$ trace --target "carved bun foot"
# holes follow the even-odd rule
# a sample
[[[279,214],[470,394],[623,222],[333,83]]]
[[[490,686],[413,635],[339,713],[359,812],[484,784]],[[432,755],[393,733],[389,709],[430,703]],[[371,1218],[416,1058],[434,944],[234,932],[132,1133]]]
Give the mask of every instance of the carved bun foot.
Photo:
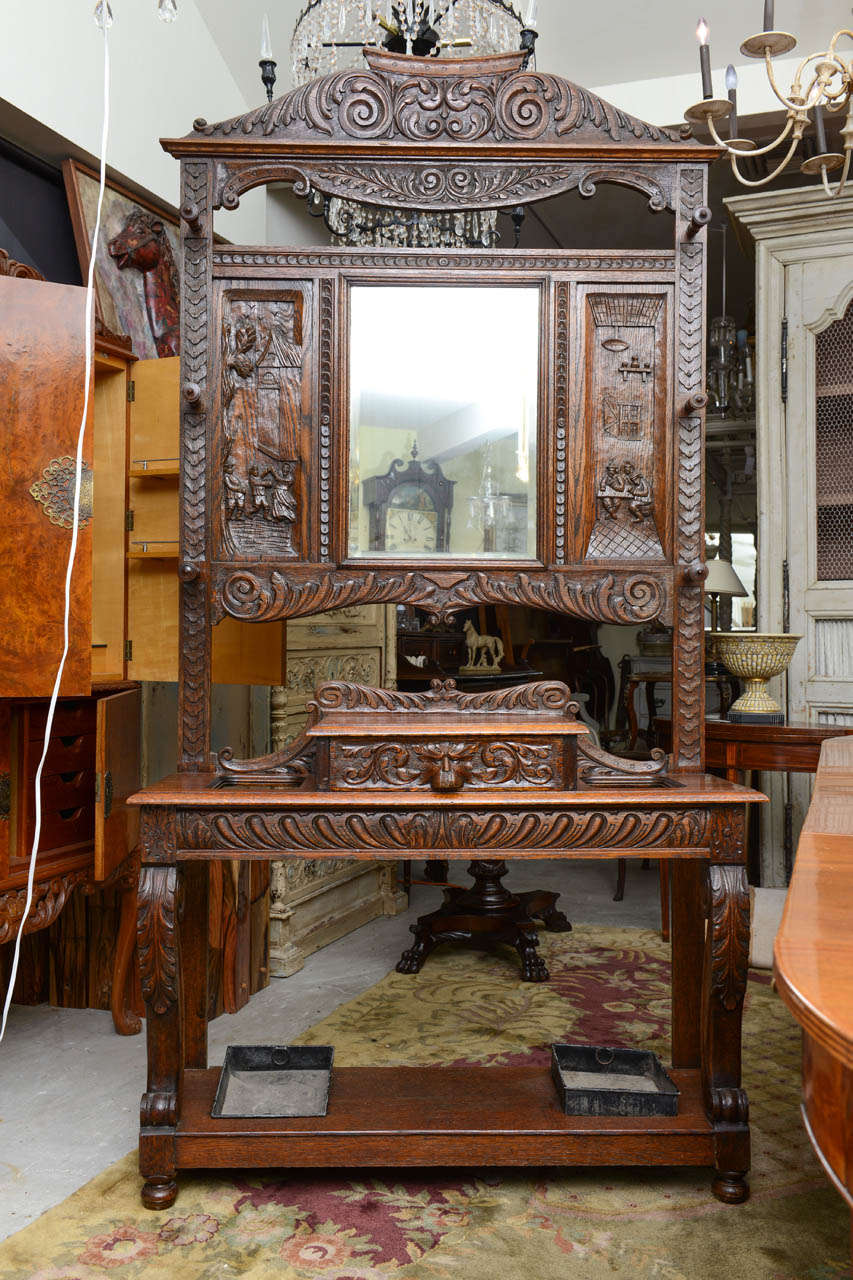
[[[712,1184],[712,1190],[715,1197],[722,1202],[728,1204],[739,1204],[745,1202],[749,1196],[749,1187],[744,1174],[729,1172],[717,1172]]]
[[[142,1204],[148,1209],[157,1210],[171,1207],[176,1200],[178,1188],[176,1180],[172,1178],[158,1177],[153,1177],[146,1180],[142,1188],[141,1195]]]
[[[572,931],[572,926],[566,915],[561,911],[555,908],[547,912],[543,912],[540,917],[546,930],[550,932],[568,932]]]
[[[420,972],[423,965],[432,948],[424,945],[420,942],[416,942],[412,947],[404,951],[395,968],[398,973],[411,975]]]
[[[516,945],[522,964],[522,980],[526,982],[544,982],[549,980],[549,974],[546,964],[537,951],[538,940],[535,936],[518,940]]]

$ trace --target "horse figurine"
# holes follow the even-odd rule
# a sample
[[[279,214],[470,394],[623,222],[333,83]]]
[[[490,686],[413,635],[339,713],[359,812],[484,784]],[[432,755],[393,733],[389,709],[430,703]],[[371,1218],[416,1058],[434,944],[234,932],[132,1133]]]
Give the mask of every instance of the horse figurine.
[[[504,644],[499,636],[479,635],[470,620],[466,620],[463,629],[466,647],[466,666],[463,670],[476,670],[482,672],[498,672],[504,656]]]
[[[149,325],[159,358],[180,355],[179,294],[179,277],[172,250],[161,218],[145,210],[136,210],[128,216],[121,230],[108,244],[108,251],[119,270],[134,269],[142,273],[145,302]]]

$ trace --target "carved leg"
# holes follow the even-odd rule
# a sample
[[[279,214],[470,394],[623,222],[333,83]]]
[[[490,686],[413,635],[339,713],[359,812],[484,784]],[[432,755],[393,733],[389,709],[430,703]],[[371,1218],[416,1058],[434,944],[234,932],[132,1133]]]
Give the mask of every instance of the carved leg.
[[[110,1004],[115,1031],[122,1035],[138,1034],[141,1029],[141,1019],[130,1007],[128,1001],[128,979],[136,938],[136,923],[138,863],[134,863],[133,867],[122,878],[120,886],[121,894],[120,917],[112,977]]]
[[[538,953],[539,937],[534,931],[519,931],[515,946],[521,959],[522,967],[522,980],[528,982],[543,982],[548,980],[549,974],[545,963]]]
[[[546,930],[550,932],[568,932],[572,930],[572,926],[567,916],[555,906],[547,910],[539,913],[539,917],[542,921]]]
[[[677,859],[671,863],[672,900],[671,913],[672,943],[671,998],[672,1015],[671,1052],[673,1068],[698,1069],[701,1062],[702,976],[704,961],[705,939],[703,894],[706,866],[702,861],[691,859]]]
[[[205,1069],[207,1065],[209,932],[209,863],[200,861],[183,865],[181,870],[183,907],[180,928],[180,947],[182,978],[182,1014],[183,1064],[185,1068]]]
[[[748,966],[749,932],[749,892],[745,868],[741,865],[720,865],[711,863],[707,875],[708,924],[703,971],[702,1082],[706,1111],[715,1128],[715,1167],[714,1194],[726,1203],[739,1203],[748,1197],[745,1175],[749,1167],[748,1098],[741,1086],[741,1025]]]
[[[670,938],[670,863],[665,859],[659,859],[660,904],[661,908],[661,936],[663,941],[668,942]]]
[[[145,865],[140,870],[137,923],[140,977],[147,1018],[147,1087],[140,1104],[140,1171],[146,1179],[142,1192],[142,1203],[149,1208],[163,1208],[173,1204],[176,1195],[175,1132],[178,1116],[181,1079],[182,1045],[179,993],[180,987],[177,911],[178,869],[173,865]]]
[[[435,946],[435,942],[426,935],[416,935],[416,940],[413,946],[404,951],[396,967],[396,971],[402,974],[415,974],[419,972],[428,956]],[[416,931],[416,926],[411,926],[412,933]]]
[[[556,904],[560,894],[543,891],[531,891],[517,895],[523,916],[530,920],[541,920],[545,928],[550,932],[568,932],[572,930],[572,926],[566,915],[557,908]]]

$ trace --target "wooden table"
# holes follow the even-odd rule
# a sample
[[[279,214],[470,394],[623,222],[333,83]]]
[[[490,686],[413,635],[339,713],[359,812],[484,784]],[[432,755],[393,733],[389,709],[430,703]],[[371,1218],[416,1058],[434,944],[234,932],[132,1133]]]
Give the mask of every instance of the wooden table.
[[[592,1165],[708,1165],[714,1167],[713,1193],[730,1204],[746,1199],[749,1152],[748,1102],[740,1081],[742,1007],[748,964],[749,906],[744,843],[746,805],[764,797],[706,774],[671,773],[665,786],[580,787],[536,795],[504,789],[426,795],[422,792],[365,793],[355,809],[353,793],[219,784],[210,774],[182,773],[139,794],[143,861],[139,890],[139,949],[142,990],[147,1005],[148,1083],[141,1110],[140,1167],[146,1178],[142,1201],[151,1209],[174,1202],[178,1169],[224,1167],[377,1166],[549,1164]],[[545,1068],[336,1068],[328,1116],[305,1119],[211,1119],[210,1108],[220,1071],[207,1065],[207,862],[216,858],[337,857],[361,858],[611,858],[651,856],[674,861],[671,1065],[681,1096],[676,1117],[596,1118],[563,1115]],[[271,1041],[286,1033],[275,1026]]]
[[[807,772],[817,772],[822,744],[828,739],[853,734],[853,726],[817,726],[794,721],[785,725],[741,724],[706,718],[705,725],[706,768],[720,772],[729,782],[746,782],[752,771]],[[785,864],[789,875],[793,862],[792,806],[786,803],[784,836]],[[659,717],[655,722],[655,730],[663,750],[669,750],[671,741],[671,721]]]
[[[633,750],[636,745],[639,731],[639,726],[635,702],[636,691],[641,685],[645,687],[649,732],[652,738],[648,744],[649,748],[662,745],[655,736],[657,721],[655,714],[654,688],[657,683],[672,684],[672,669],[639,671],[632,672],[625,682],[623,700],[629,728],[628,750]],[[723,713],[727,711],[733,700],[735,687],[734,678],[725,673],[715,677],[708,677],[708,680],[717,685],[720,698],[720,706]]]
[[[803,1099],[801,1108],[806,1130],[828,1176],[853,1210],[853,937],[850,926],[853,915],[853,739],[849,736],[826,741],[822,747],[814,795],[803,827],[783,918],[775,943],[774,970],[779,993],[803,1029]]]

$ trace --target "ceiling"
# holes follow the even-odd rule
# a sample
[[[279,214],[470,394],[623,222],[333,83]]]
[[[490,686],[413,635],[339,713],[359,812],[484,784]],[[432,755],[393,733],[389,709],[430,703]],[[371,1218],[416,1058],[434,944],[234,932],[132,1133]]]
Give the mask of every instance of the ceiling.
[[[741,61],[737,49],[744,38],[761,27],[763,0],[695,0],[692,5],[680,0],[612,0],[605,4],[582,3],[578,0],[539,0],[539,65],[542,70],[561,74],[590,88],[664,78],[699,70],[694,31],[700,5],[711,28],[712,65]],[[260,103],[263,93],[258,70],[261,24],[264,13],[268,11],[274,52],[278,55],[279,92],[290,87],[289,44],[295,21],[304,3],[299,0],[196,0],[197,7],[249,104]],[[776,0],[776,25],[808,40],[809,51],[838,28],[850,24],[850,0]],[[681,118],[681,105],[674,104],[673,119]]]

